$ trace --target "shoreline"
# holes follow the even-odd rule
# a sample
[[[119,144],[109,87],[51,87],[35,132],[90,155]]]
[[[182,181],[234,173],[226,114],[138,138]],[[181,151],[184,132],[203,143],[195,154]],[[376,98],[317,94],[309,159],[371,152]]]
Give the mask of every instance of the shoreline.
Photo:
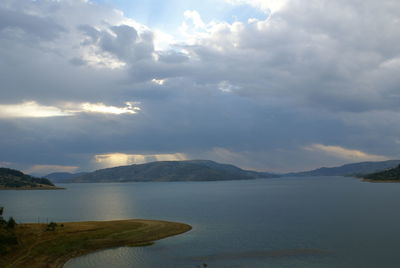
[[[47,187],[29,187],[25,186],[21,187],[6,187],[2,186],[1,185],[0,190],[64,190],[67,188],[61,187],[56,187],[58,186],[51,187],[45,186]]]
[[[400,180],[379,180],[367,179],[363,178],[361,179],[363,182],[378,183],[400,183]]]
[[[118,247],[122,247],[127,246],[131,247],[152,245],[155,241],[187,232],[193,228],[189,225],[183,223],[155,220],[131,219],[129,220],[98,221],[70,222],[57,223],[57,227],[51,231],[47,230],[47,224],[29,223],[18,224],[15,230],[18,238],[18,245],[11,249],[7,254],[2,256],[4,260],[0,261],[0,267],[23,267],[42,268],[40,267],[60,268],[71,259],[101,250]]]

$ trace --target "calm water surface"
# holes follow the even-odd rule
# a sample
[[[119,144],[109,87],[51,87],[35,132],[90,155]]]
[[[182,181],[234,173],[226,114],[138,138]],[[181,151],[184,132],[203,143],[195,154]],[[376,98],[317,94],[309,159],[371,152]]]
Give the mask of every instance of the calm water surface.
[[[59,191],[0,191],[0,204],[6,208],[6,217],[12,215],[20,222],[107,220],[136,218],[157,219],[185,222],[193,226],[193,230],[185,234],[159,241],[154,246],[135,248],[122,247],[101,251],[71,260],[66,264],[66,268],[82,267],[99,268],[105,267],[174,268],[196,268],[198,264],[207,263],[209,268],[270,267],[400,267],[400,216],[398,208],[400,203],[400,184],[376,184],[362,182],[354,178],[330,177],[286,178],[243,181],[209,182],[187,182],[104,184],[66,184],[67,190]]]

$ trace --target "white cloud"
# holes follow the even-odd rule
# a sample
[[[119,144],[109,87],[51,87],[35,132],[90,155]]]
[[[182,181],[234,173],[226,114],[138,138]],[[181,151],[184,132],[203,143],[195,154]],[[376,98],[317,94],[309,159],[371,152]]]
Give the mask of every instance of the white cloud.
[[[111,54],[106,52],[100,51],[97,46],[93,45],[90,45],[86,47],[81,46],[80,51],[80,56],[83,62],[90,66],[94,68],[117,69],[121,69],[125,67],[126,67],[126,63],[120,60]]]
[[[41,118],[47,117],[66,116],[70,116],[73,114],[66,112],[59,108],[54,106],[47,106],[41,105],[34,101],[28,101],[18,104],[0,104],[0,117],[5,118],[20,118],[24,117]]]
[[[183,37],[184,40],[182,40],[183,43],[192,45],[197,43],[199,39],[200,39],[204,38],[208,36],[207,32],[209,31],[210,23],[206,24],[202,19],[201,16],[198,11],[194,10],[188,10],[184,12],[184,20],[179,28],[179,31]]]
[[[235,90],[241,89],[240,88],[240,87],[230,84],[229,81],[221,81],[218,85],[218,89],[222,91],[222,92],[226,92],[229,93]]]
[[[371,154],[358,150],[345,148],[340,146],[336,146],[319,144],[314,144],[304,147],[305,150],[317,152],[324,153],[328,155],[347,160],[352,161],[381,161],[388,160],[388,158],[384,156]]]
[[[162,79],[152,79],[151,82],[156,83],[154,84],[160,85],[160,86],[164,84],[166,80]]]
[[[80,105],[81,109],[82,110],[72,111],[75,112],[89,112],[94,113],[113,114],[117,115],[124,114],[136,114],[138,110],[140,112],[140,108],[138,107],[136,102],[126,102],[126,107],[124,107],[108,106],[102,103],[84,103]]]
[[[137,102],[126,102],[126,107],[109,106],[102,103],[91,103],[87,102],[83,103],[67,103],[57,106],[47,106],[39,104],[34,101],[28,101],[18,104],[0,104],[0,118],[44,118],[48,117],[71,116],[75,116],[79,114],[84,112],[89,113],[112,114],[116,115],[127,114],[136,114],[140,109]]]
[[[176,42],[175,37],[172,35],[164,32],[157,29],[154,29],[154,47],[156,51],[163,51],[171,49],[171,45],[175,44]]]
[[[288,4],[289,0],[224,0],[227,2],[233,4],[240,5],[247,4],[255,7],[267,12],[276,12],[283,9]]]
[[[198,11],[194,10],[188,10],[184,12],[184,18],[192,22],[192,23],[195,28],[202,29],[206,26],[201,17]]]
[[[136,154],[114,153],[109,153],[107,154],[99,154],[94,156],[94,161],[96,165],[102,168],[118,166],[124,165],[139,164],[156,161],[176,161],[187,160],[186,155],[181,153],[167,154]]]

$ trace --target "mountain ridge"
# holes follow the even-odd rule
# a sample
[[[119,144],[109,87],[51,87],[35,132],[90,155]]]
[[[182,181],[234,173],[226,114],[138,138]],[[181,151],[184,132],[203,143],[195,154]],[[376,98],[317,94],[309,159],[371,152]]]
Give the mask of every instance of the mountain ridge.
[[[245,170],[230,164],[223,164],[208,160],[187,160],[183,161],[159,161],[142,164],[137,164],[101,169],[88,173],[63,181],[64,182],[126,182],[165,181],[205,181],[228,180],[243,180],[261,178],[267,178],[278,177],[278,175],[270,173]]]
[[[96,170],[92,172],[73,173],[63,172],[52,173],[44,176],[54,182],[60,183],[77,182],[127,182],[138,181],[142,182],[149,181],[201,181],[224,180],[244,180],[260,178],[288,177],[291,176],[301,177],[310,176],[348,176],[361,177],[365,175],[378,172],[392,168],[400,164],[400,160],[374,161],[369,161],[347,164],[336,167],[323,167],[308,171],[296,172],[281,174],[245,170],[233,165],[229,164],[218,163],[210,160],[186,160],[182,161],[158,161],[141,164],[137,164],[113,167]]]
[[[361,162],[346,164],[336,167],[323,167],[308,171],[298,172],[293,172],[280,175],[286,177],[291,176],[301,177],[310,176],[352,176],[359,177],[368,174],[382,171],[388,169],[392,168],[400,164],[400,160],[387,160],[385,161],[369,161]]]

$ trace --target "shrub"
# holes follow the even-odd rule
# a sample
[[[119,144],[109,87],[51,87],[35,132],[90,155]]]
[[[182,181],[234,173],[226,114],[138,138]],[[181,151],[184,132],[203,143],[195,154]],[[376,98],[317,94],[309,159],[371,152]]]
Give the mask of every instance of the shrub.
[[[14,219],[12,218],[14,217],[10,217],[7,223],[6,227],[9,229],[14,229],[16,225],[16,223]]]

